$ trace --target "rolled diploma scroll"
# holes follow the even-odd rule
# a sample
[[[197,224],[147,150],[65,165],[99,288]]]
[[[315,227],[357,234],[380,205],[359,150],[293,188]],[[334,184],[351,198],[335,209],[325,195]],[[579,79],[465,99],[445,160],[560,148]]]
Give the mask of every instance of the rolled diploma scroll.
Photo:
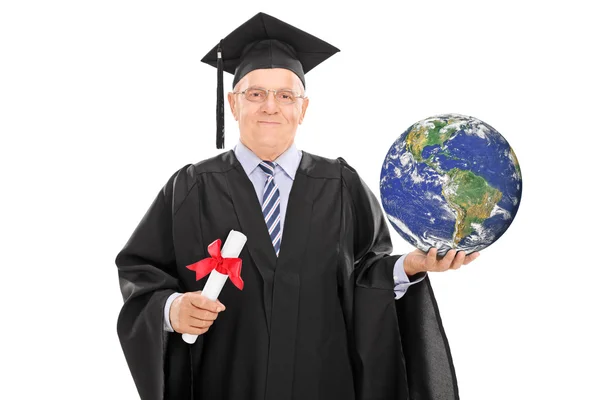
[[[221,250],[221,256],[224,258],[237,258],[246,242],[247,238],[243,233],[233,230],[231,230]],[[218,297],[224,285],[228,278],[228,275],[222,274],[214,270],[210,274],[208,279],[202,291],[201,295],[211,300],[215,301]],[[195,343],[198,335],[186,334],[182,335],[184,341],[189,344]]]

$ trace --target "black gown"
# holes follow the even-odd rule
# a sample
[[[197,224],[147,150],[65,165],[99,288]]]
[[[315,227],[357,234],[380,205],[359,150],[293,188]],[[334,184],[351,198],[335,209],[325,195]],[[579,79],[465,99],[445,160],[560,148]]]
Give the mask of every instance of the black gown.
[[[458,399],[458,389],[451,354],[429,278],[413,286],[397,301],[394,296],[393,267],[400,255],[390,255],[392,248],[389,232],[378,200],[354,170],[341,158],[334,160],[304,152],[291,189],[279,257],[275,254],[254,188],[232,150],[206,160],[185,166],[170,177],[116,259],[124,304],[118,317],[117,330],[121,345],[141,399],[227,399],[265,400],[370,399]],[[218,237],[224,242],[231,228],[247,235],[247,242],[241,253],[244,288],[242,292],[227,281],[218,299],[228,307],[193,345],[186,344],[179,333],[163,331],[164,307],[167,297],[174,292],[201,291],[208,277],[196,281],[194,272],[185,267],[208,256],[207,246]]]

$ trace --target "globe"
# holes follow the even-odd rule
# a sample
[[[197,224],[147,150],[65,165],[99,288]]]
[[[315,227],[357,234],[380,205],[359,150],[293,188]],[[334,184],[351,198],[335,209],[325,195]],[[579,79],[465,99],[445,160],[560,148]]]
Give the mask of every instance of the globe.
[[[519,207],[522,189],[522,177],[516,155],[504,137],[488,124],[473,117],[456,114],[445,114],[431,117],[413,124],[392,144],[383,162],[380,179],[380,190],[383,208],[392,226],[401,236],[415,247],[425,252],[436,246],[439,255],[444,255],[449,249],[464,250],[467,254],[484,249],[497,240],[508,228],[514,219]]]

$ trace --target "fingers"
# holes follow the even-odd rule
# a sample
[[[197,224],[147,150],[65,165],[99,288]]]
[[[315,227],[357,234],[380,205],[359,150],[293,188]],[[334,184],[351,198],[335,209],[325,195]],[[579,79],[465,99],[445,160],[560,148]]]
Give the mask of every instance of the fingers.
[[[479,252],[474,252],[468,255],[467,256],[464,250],[457,251],[456,249],[449,249],[443,257],[437,256],[437,248],[431,247],[428,251],[426,261],[426,270],[438,272],[445,271],[449,269],[457,270],[463,265],[467,265],[479,256]]]
[[[219,313],[212,312],[207,310],[202,310],[198,309],[195,307],[191,307],[189,311],[189,316],[200,320],[207,320],[212,321],[216,320],[216,319],[219,314]]]
[[[438,263],[438,270],[441,271],[445,271],[451,267],[452,266],[455,259],[456,251],[455,249],[450,249]]]
[[[428,250],[425,262],[425,270],[428,271],[434,271],[436,270],[437,260],[437,250],[434,246]]]
[[[218,312],[223,311],[227,308],[219,301],[213,301],[205,297],[200,294],[191,292],[185,294],[189,295],[190,301],[193,306],[199,309],[208,310],[212,312]]]
[[[204,327],[208,325],[198,323],[198,321],[210,321],[211,324],[218,316],[219,312],[224,311],[226,307],[218,300],[214,301],[210,300],[203,296],[190,293],[190,305],[186,311],[186,316],[191,318],[194,321],[190,322],[190,326]]]
[[[220,312],[225,310],[225,307],[219,300],[213,301],[203,296],[198,292],[188,292],[177,298],[173,304],[177,301],[175,313],[176,317],[171,319],[176,321],[176,324],[172,324],[174,330],[180,333],[186,333],[196,335],[200,335],[207,332],[217,318]]]
[[[449,269],[454,269],[454,270],[458,269],[462,266],[465,259],[465,254],[467,254],[463,251],[459,251],[454,257],[450,265]]]
[[[219,313],[215,313],[208,310],[201,310],[192,305],[190,305],[188,309],[184,311],[184,315],[181,319],[183,332],[198,335],[205,333],[212,326]]]
[[[471,262],[477,258],[480,254],[479,252],[475,252],[466,256],[464,264],[465,265],[469,264]]]
[[[187,325],[194,328],[209,328],[214,322],[214,320],[203,320],[192,317],[190,317],[190,318]]]

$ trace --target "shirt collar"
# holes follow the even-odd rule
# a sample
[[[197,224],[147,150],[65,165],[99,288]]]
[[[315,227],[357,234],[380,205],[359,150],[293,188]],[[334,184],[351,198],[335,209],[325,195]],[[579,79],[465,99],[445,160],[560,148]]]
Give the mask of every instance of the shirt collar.
[[[301,151],[298,150],[293,141],[291,146],[274,161],[279,165],[293,181],[297,170],[301,159]],[[239,140],[234,149],[234,154],[244,169],[248,177],[260,163],[262,160]]]

